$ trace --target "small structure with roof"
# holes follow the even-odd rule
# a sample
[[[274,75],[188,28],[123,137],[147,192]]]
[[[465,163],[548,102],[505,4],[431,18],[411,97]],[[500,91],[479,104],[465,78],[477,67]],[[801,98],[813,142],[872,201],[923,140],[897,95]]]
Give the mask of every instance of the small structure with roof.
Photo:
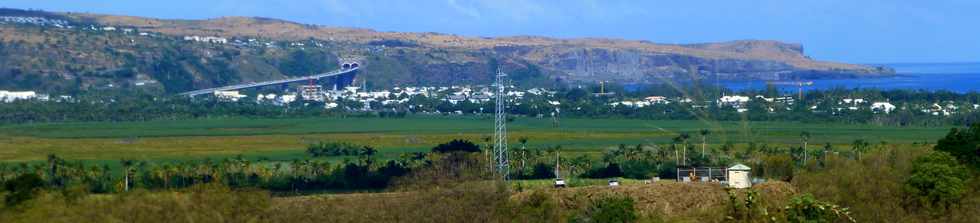
[[[751,168],[745,165],[741,164],[737,164],[728,168],[727,167],[728,182],[728,186],[732,188],[737,188],[739,189],[744,188],[748,188],[752,186],[751,177],[751,173],[750,175]]]

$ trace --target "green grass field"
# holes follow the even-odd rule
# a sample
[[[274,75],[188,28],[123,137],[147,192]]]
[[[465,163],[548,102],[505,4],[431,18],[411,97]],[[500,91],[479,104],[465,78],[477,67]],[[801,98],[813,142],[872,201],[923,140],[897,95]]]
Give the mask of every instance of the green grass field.
[[[175,160],[230,157],[241,154],[247,157],[283,160],[306,157],[304,153],[305,146],[315,141],[341,141],[373,146],[379,149],[382,157],[394,157],[402,153],[425,151],[437,144],[458,138],[466,139],[482,144],[482,138],[492,135],[492,119],[477,117],[437,117],[426,116],[397,119],[371,118],[216,119],[138,122],[110,122],[31,124],[0,126],[0,161],[22,161],[43,160],[47,154],[56,154],[70,160],[113,161],[120,159]],[[891,143],[933,142],[944,135],[953,126],[939,127],[887,127],[867,125],[794,123],[790,122],[722,122],[687,120],[566,119],[556,128],[550,119],[520,118],[508,124],[510,141],[516,147],[519,136],[529,138],[529,147],[536,148],[560,145],[565,149],[582,152],[596,152],[619,144],[668,143],[680,132],[691,133],[692,142],[701,142],[697,130],[709,128],[708,142],[712,144],[757,142],[781,145],[798,143],[801,131],[811,132],[811,145],[821,145],[825,143],[847,144],[857,139],[864,139],[873,143],[884,141]]]

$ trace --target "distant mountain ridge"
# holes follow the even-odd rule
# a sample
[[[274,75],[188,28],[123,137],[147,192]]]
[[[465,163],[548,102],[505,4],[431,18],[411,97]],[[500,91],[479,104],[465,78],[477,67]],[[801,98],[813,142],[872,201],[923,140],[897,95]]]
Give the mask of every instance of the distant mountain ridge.
[[[69,19],[80,26],[111,26],[156,34],[158,38],[109,34],[95,35],[95,30],[48,29],[10,24],[0,24],[0,46],[7,46],[7,53],[19,54],[10,58],[0,57],[0,75],[11,75],[16,68],[18,75],[30,74],[78,79],[83,88],[101,84],[96,82],[133,82],[137,80],[154,80],[162,82],[165,91],[205,87],[244,81],[265,80],[285,76],[300,75],[294,72],[315,72],[336,67],[336,56],[359,55],[365,57],[362,79],[375,86],[409,85],[482,84],[490,82],[490,74],[497,67],[515,75],[515,79],[523,84],[544,85],[605,81],[628,83],[641,83],[694,78],[743,79],[808,79],[854,77],[870,77],[895,74],[890,68],[812,60],[805,55],[803,45],[761,40],[744,40],[715,43],[691,44],[658,44],[645,41],[596,38],[563,39],[533,36],[521,36],[490,38],[434,33],[380,32],[367,29],[330,27],[307,25],[272,18],[230,17],[202,20],[168,20],[128,16],[27,11],[39,15]],[[262,47],[229,44],[219,45],[194,43],[180,40],[184,36],[212,36],[237,40],[259,39],[278,44]],[[110,72],[117,69],[131,70],[132,75],[119,78],[89,77],[85,74]],[[46,60],[45,53],[63,61],[45,62],[53,66],[24,64],[29,61]],[[37,51],[10,51],[31,48],[20,44],[50,44]],[[25,16],[25,10],[0,10],[0,15]],[[65,63],[74,60],[88,60],[94,64]],[[171,60],[169,66],[159,66],[162,59]],[[98,62],[82,56],[100,56]]]

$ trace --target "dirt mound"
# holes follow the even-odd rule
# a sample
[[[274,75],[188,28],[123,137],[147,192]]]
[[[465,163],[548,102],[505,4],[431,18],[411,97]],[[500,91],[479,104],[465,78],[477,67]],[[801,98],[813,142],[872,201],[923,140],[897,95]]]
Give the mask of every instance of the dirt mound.
[[[612,195],[626,195],[633,198],[637,209],[642,215],[662,217],[666,219],[714,219],[720,222],[724,217],[729,201],[728,189],[719,184],[699,183],[683,183],[666,181],[649,184],[637,185],[627,185],[615,187],[599,186],[567,188],[561,189],[547,189],[547,193],[551,194],[563,208],[574,209],[580,208],[594,198]],[[785,200],[797,192],[793,185],[783,182],[766,182],[753,187],[764,199],[779,202]],[[521,201],[528,198],[535,191],[526,191],[516,194],[511,198]],[[748,190],[740,190],[736,192],[741,194]]]
[[[765,194],[780,195],[785,197],[789,197],[798,193],[797,189],[788,182],[780,181],[768,181],[760,184],[753,185],[752,189],[758,190],[761,193]]]

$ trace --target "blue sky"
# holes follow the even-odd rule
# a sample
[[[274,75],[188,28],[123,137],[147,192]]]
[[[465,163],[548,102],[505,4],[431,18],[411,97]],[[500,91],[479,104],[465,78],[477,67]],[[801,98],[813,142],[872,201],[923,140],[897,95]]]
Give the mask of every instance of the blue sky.
[[[536,35],[558,37],[601,37],[646,40],[663,43],[690,43],[750,39],[776,40],[804,44],[806,53],[815,59],[862,63],[910,62],[953,62],[980,61],[980,0],[741,0],[647,0],[643,1],[607,0],[360,0],[171,0],[149,1],[117,0],[2,0],[0,7],[4,7],[130,15],[164,18],[198,19],[225,16],[261,16],[319,25],[369,28],[381,31],[434,32],[478,36]]]

